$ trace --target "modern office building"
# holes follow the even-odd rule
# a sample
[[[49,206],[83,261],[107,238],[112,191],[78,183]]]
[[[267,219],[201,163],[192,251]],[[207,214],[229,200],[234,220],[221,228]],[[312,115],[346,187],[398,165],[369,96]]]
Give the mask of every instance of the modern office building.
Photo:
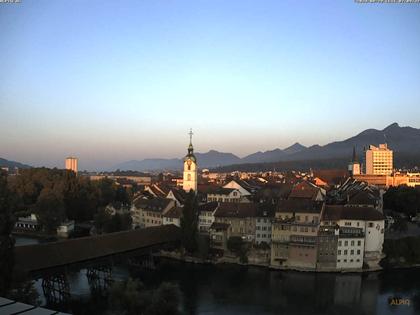
[[[393,151],[388,148],[386,144],[381,144],[377,147],[373,145],[370,145],[368,151],[367,149],[365,155],[366,165],[366,175],[391,175],[393,171]]]
[[[78,172],[78,159],[74,157],[67,157],[65,161],[65,166],[66,170],[70,170],[76,173]]]

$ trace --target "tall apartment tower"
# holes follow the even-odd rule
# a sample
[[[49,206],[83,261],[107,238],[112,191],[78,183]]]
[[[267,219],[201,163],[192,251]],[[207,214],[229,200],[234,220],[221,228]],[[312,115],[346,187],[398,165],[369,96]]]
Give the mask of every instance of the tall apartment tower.
[[[65,166],[66,170],[70,170],[76,173],[77,175],[78,169],[78,159],[74,157],[67,157],[65,161]]]
[[[393,171],[393,151],[387,148],[387,144],[379,144],[379,146],[370,145],[368,151],[367,149],[365,155],[366,173],[368,175],[391,175]]]
[[[184,159],[183,183],[183,187],[184,191],[188,192],[192,189],[193,191],[197,192],[197,182],[198,178],[197,177],[198,169],[197,160],[193,152],[192,138],[193,132],[192,134],[192,130],[190,130],[190,143],[188,148],[188,152]]]

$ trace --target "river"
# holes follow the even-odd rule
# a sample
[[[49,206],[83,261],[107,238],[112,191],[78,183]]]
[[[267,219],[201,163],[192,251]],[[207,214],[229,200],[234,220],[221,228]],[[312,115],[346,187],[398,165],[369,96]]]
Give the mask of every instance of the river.
[[[338,314],[343,315],[352,314],[420,314],[420,269],[387,271],[367,274],[349,274],[311,273],[270,270],[266,268],[248,267],[233,265],[203,265],[186,263],[165,259],[160,259],[156,270],[139,271],[122,265],[113,269],[114,279],[126,279],[130,277],[139,279],[148,287],[155,287],[164,281],[178,284],[182,295],[181,311],[185,314]],[[85,277],[86,270],[70,273],[70,286],[72,294],[76,297],[71,310],[76,314],[102,314],[106,304],[91,297],[89,285]],[[406,302],[402,305],[390,305],[390,298],[401,298]],[[36,286],[42,296],[42,291],[38,280]]]

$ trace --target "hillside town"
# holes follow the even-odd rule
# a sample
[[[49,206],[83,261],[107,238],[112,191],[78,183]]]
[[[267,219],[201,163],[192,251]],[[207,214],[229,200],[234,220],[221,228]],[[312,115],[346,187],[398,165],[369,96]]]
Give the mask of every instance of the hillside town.
[[[131,197],[107,204],[103,213],[110,218],[120,216],[125,218],[126,224],[118,229],[142,229],[165,225],[181,227],[185,204],[193,196],[195,221],[205,261],[238,263],[265,266],[276,269],[289,269],[311,271],[359,271],[380,269],[380,262],[384,258],[383,247],[385,234],[393,229],[395,217],[384,208],[383,195],[390,186],[401,185],[415,187],[420,185],[420,174],[395,172],[393,166],[393,152],[386,144],[372,145],[365,152],[365,157],[359,160],[354,149],[347,170],[318,170],[282,172],[241,172],[221,173],[199,168],[199,162],[195,155],[190,131],[190,141],[183,162],[182,177],[179,173],[169,172],[154,175],[129,171],[123,172],[88,174],[78,174],[78,159],[74,157],[66,158],[65,168],[80,177],[88,177],[93,183],[107,180],[124,190],[131,191]],[[106,232],[102,227],[64,218],[56,227],[56,237],[66,238],[71,237],[77,227],[88,229],[90,234]],[[14,232],[24,234],[38,233],[43,228],[34,213],[17,219]],[[185,255],[180,253],[165,253],[173,258],[185,259]],[[410,219],[414,221],[420,219],[416,216]]]
[[[207,169],[199,170],[199,162],[195,155],[190,131],[190,141],[184,161],[182,177],[174,173],[162,173],[156,176],[128,172],[90,175],[90,181],[110,180],[120,187],[134,191],[131,201],[107,204],[105,211],[108,216],[122,215],[129,218],[129,229],[142,229],[165,225],[173,225],[181,227],[184,207],[188,199],[194,196],[195,224],[200,237],[204,242],[206,261],[240,263],[265,266],[276,269],[286,269],[320,271],[356,271],[380,269],[380,261],[384,258],[383,247],[385,234],[392,228],[395,221],[392,213],[384,213],[383,196],[389,185],[378,185],[378,180],[387,183],[388,178],[406,177],[405,185],[418,186],[420,175],[395,173],[393,167],[393,152],[384,144],[369,147],[360,163],[354,151],[347,170],[327,170],[303,172],[247,172],[219,173],[211,172]],[[15,224],[15,231],[23,233],[40,230],[36,215],[19,218]],[[75,228],[75,220],[64,220],[57,227],[57,237],[69,237]],[[67,158],[65,168],[77,174],[77,158]],[[171,253],[171,257],[180,259],[183,255]],[[94,227],[89,233],[99,233]],[[412,221],[419,219],[413,216]]]

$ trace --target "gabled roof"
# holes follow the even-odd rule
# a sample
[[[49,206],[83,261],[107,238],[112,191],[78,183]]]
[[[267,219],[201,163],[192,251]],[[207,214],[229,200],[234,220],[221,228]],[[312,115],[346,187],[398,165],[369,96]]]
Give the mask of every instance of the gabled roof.
[[[162,198],[146,199],[139,198],[134,201],[134,204],[136,208],[145,210],[150,211],[161,212],[167,208],[169,204],[175,202],[171,199]]]
[[[305,199],[301,198],[303,199],[297,199],[279,200],[276,212],[285,212],[306,213],[321,213],[324,203],[320,201],[316,201],[309,199]]]
[[[339,205],[326,205],[325,208],[322,220],[327,221],[350,220],[380,221],[385,219],[384,218],[383,214],[379,211],[371,207],[354,207]]]
[[[311,183],[307,181],[302,181],[294,186],[289,196],[289,198],[299,198],[314,199],[321,190],[321,189],[312,183]]]
[[[227,203],[221,202],[223,203],[219,203],[219,206],[216,211],[214,215],[216,217],[232,217],[241,218],[252,217],[256,217],[258,208],[256,204],[250,203]]]
[[[232,192],[236,190],[237,191],[238,191],[237,189],[229,188],[218,187],[208,191],[207,194],[227,195],[228,195]]]
[[[177,189],[173,188],[168,193],[172,192],[175,198],[182,204],[183,204],[187,197],[187,192],[181,189]]]
[[[181,207],[174,207],[169,210],[163,215],[165,217],[178,219],[181,218],[183,212],[183,208]]]
[[[207,211],[205,212],[211,212],[215,211],[218,206],[218,202],[206,202],[208,203],[201,204],[198,206],[198,210],[199,214],[201,212]]]
[[[222,230],[227,230],[230,226],[230,224],[229,223],[213,222],[211,226],[210,227],[211,230],[217,230],[215,231]]]

